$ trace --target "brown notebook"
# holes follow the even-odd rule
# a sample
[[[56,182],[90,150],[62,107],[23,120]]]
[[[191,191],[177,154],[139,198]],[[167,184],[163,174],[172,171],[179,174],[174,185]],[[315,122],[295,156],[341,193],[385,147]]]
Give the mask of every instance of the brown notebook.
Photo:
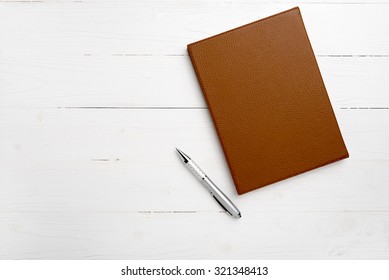
[[[349,157],[343,140],[300,14],[298,7],[188,45],[188,51],[218,134],[238,194],[242,194],[301,173]]]

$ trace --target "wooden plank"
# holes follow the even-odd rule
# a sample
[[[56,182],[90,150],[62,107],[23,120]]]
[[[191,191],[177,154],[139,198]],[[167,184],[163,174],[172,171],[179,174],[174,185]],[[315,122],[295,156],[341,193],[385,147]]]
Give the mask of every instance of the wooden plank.
[[[101,56],[144,54],[148,55],[185,54],[187,44],[296,6],[296,3],[230,2],[221,3],[208,1],[198,2],[189,2],[175,1],[169,2],[117,1],[114,6],[109,0],[100,2],[68,2],[32,4],[3,2],[0,11],[0,35],[2,39],[0,50],[3,57],[62,57],[66,61],[67,57],[84,55]],[[337,4],[319,4],[299,3],[310,38],[316,53],[320,55],[340,54],[345,55],[389,55],[389,38],[383,34],[389,34],[389,6],[385,4],[361,5]]]
[[[0,244],[2,248],[0,258],[25,259],[233,259],[388,259],[389,251],[387,241],[389,216],[388,212],[320,212],[268,211],[245,216],[239,220],[232,219],[219,213],[204,213],[196,215],[182,213],[170,215],[163,214],[59,212],[35,213],[0,213]]]
[[[105,107],[206,107],[204,100],[188,56],[175,56],[137,57],[132,56],[116,57],[82,57],[64,59],[58,58],[37,57],[11,58],[0,58],[0,71],[1,75],[0,90],[0,107]],[[329,95],[334,107],[389,107],[389,82],[386,74],[389,68],[389,57],[317,57],[318,61]]]
[[[389,155],[387,147],[389,140],[389,110],[337,110],[337,114],[351,158],[307,173],[242,196],[236,194],[232,181],[207,110],[92,110],[62,109],[2,109],[0,116],[0,169],[6,171],[0,174],[1,196],[1,210],[9,212],[30,211],[91,211],[96,212],[127,211],[208,211],[219,212],[219,208],[202,187],[183,166],[174,149],[175,145],[186,151],[241,208],[243,213],[261,212],[268,210],[351,211],[389,211],[389,196],[388,181]]]

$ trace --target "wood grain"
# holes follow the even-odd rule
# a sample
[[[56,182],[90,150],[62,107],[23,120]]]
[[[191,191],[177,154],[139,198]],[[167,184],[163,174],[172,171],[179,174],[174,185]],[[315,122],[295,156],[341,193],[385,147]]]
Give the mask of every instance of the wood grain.
[[[388,252],[387,247],[381,246],[387,242],[389,217],[387,212],[315,212],[293,211],[275,212],[264,211],[251,215],[247,215],[239,221],[224,217],[222,213],[181,214],[94,213],[51,212],[47,213],[0,213],[1,224],[8,229],[2,233],[2,250],[0,257],[4,258],[23,259],[215,259],[254,259],[258,258],[275,259],[283,258],[292,259],[300,258],[309,259],[380,259],[387,258]]]
[[[69,57],[90,56],[162,55],[185,55],[187,44],[296,6],[300,7],[310,40],[317,55],[389,55],[389,43],[387,18],[389,4],[328,4],[248,2],[236,1],[221,3],[211,1],[193,2],[184,2],[177,0],[152,2],[134,1],[125,1],[79,2],[39,3],[29,4],[5,2],[0,10],[0,32],[3,42],[11,42],[0,46],[1,56],[12,57],[53,57],[65,60]]]

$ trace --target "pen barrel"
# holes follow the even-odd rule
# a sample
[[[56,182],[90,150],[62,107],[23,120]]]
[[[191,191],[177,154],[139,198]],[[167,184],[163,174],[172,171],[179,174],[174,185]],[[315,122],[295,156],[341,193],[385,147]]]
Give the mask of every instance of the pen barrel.
[[[231,200],[216,186],[209,177],[206,176],[203,181],[203,183],[210,192],[211,194],[221,207],[231,215],[235,217],[240,218],[241,216],[239,209],[235,206]]]
[[[193,160],[189,160],[186,164],[188,168],[195,176],[207,189],[221,207],[231,215],[235,217],[240,218],[241,216],[240,211],[225,194],[213,183]]]
[[[196,178],[200,180],[201,182],[206,176],[206,175],[200,168],[193,160],[189,160],[187,164],[188,169],[196,176]]]

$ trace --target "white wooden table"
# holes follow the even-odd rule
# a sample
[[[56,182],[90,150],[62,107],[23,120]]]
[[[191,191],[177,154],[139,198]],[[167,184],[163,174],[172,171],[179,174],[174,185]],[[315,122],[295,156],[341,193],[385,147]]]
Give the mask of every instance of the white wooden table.
[[[310,0],[300,2],[218,0],[210,1],[85,1],[52,0],[33,1],[3,0],[0,6],[0,259],[219,259],[265,258],[310,259],[389,258],[389,1],[345,0]],[[350,154],[350,158],[241,196],[236,194],[223,154],[186,50],[187,44],[292,7],[300,7],[331,100]],[[194,159],[241,209],[243,217],[239,221],[228,217],[181,163],[174,150],[175,146],[180,147]]]

